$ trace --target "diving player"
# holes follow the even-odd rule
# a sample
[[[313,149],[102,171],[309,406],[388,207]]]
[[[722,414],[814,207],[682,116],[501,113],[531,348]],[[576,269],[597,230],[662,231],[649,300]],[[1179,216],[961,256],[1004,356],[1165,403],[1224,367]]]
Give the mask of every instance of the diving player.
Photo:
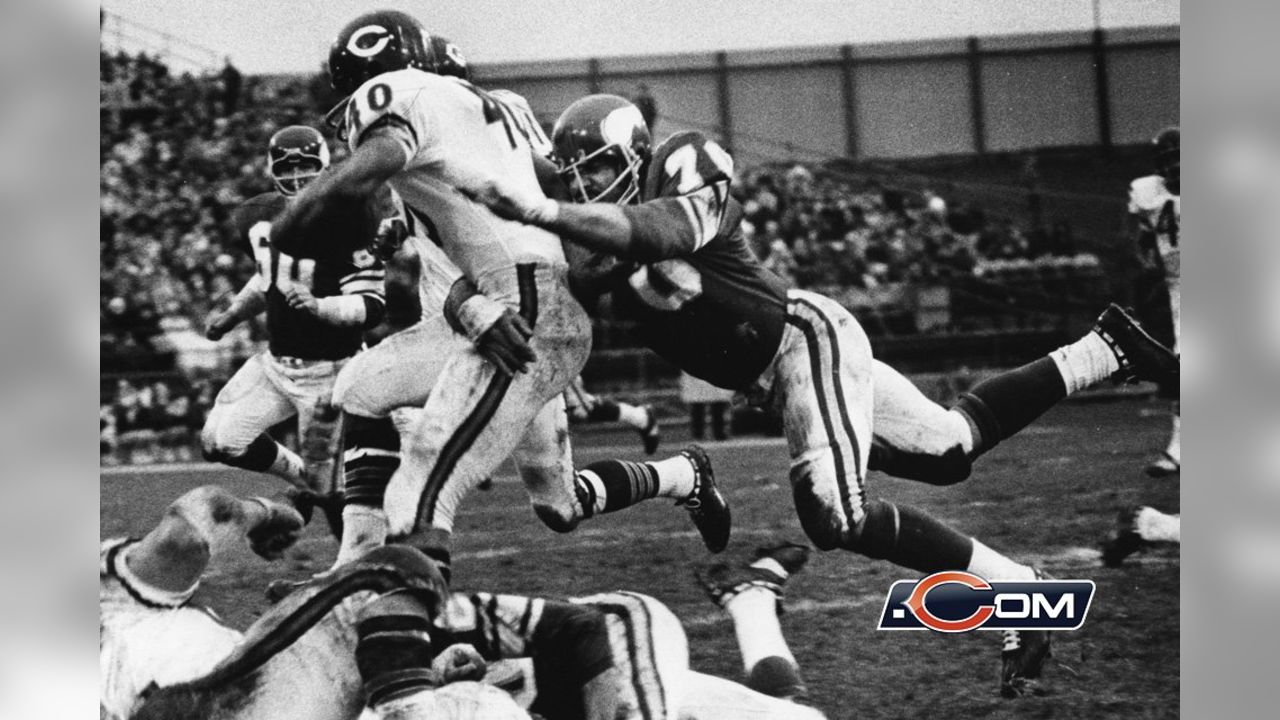
[[[1009,559],[917,509],[867,497],[863,483],[873,457],[881,470],[942,485],[967,478],[971,460],[1022,428],[1069,393],[1114,375],[1168,378],[1177,375],[1177,360],[1114,306],[1102,315],[1094,332],[1044,358],[976,386],[949,412],[926,399],[910,382],[873,358],[865,332],[845,309],[827,297],[787,287],[758,263],[741,236],[742,207],[728,194],[734,163],[719,145],[696,132],[676,133],[655,149],[637,107],[617,96],[593,95],[577,101],[562,113],[552,134],[556,155],[576,203],[558,202],[494,176],[463,190],[498,214],[559,233],[565,240],[614,259],[597,262],[600,278],[585,279],[611,294],[615,313],[636,323],[636,335],[649,347],[686,372],[780,409],[791,455],[794,503],[804,531],[820,550],[842,548],[926,573],[959,568],[992,580],[1032,579],[1038,571]],[[1002,693],[1019,695],[1037,675],[1048,652],[1048,633],[1027,633],[1006,646],[1002,662]]]
[[[274,134],[268,144],[268,169],[277,189],[248,200],[233,213],[234,236],[256,262],[256,272],[227,308],[209,319],[206,336],[215,341],[241,322],[266,310],[270,348],[249,359],[219,392],[201,434],[205,458],[239,468],[276,475],[298,487],[321,492],[331,491],[332,460],[337,450],[337,411],[329,405],[333,383],[344,363],[362,348],[362,332],[379,324],[384,310],[384,271],[380,262],[364,249],[303,259],[281,252],[271,245],[272,218],[295,201],[299,192],[329,167],[329,150],[321,133],[307,126],[289,126]],[[266,435],[269,428],[296,414],[306,460]],[[305,241],[320,246],[337,244],[327,236],[332,230],[316,227]],[[362,246],[368,243],[372,228],[370,234],[340,240],[343,245]],[[343,227],[360,230],[358,222]]]

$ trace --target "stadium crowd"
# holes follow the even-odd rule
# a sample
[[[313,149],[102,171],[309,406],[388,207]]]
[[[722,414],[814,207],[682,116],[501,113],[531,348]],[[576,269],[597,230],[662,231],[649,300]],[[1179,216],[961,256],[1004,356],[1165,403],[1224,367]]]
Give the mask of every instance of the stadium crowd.
[[[333,99],[312,77],[270,84],[253,77],[243,80],[229,63],[219,73],[175,75],[157,58],[103,53],[100,57],[102,127],[100,153],[100,353],[103,373],[173,373],[197,379],[193,390],[162,381],[134,388],[103,386],[103,449],[112,458],[166,454],[162,452],[135,453],[124,437],[187,438],[198,426],[211,396],[209,382],[225,378],[264,338],[261,324],[246,323],[217,345],[202,338],[205,318],[234,295],[253,271],[252,259],[238,249],[226,226],[230,212],[240,201],[271,188],[262,161],[267,139],[279,126],[314,122]],[[939,284],[1004,268],[1079,262],[1069,227],[1060,225],[1051,232],[1025,232],[1008,220],[987,219],[980,207],[957,205],[930,191],[904,191],[869,180],[832,175],[814,166],[795,164],[742,169],[736,191],[745,209],[744,230],[766,265],[798,287],[815,288],[846,298],[919,284]],[[344,150],[334,144],[335,160]]]

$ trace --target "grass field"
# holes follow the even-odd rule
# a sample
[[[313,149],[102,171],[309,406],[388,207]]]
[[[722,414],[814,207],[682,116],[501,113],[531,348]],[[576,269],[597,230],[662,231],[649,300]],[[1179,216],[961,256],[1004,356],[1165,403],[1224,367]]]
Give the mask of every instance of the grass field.
[[[979,461],[972,479],[956,487],[936,488],[872,474],[869,495],[917,505],[1016,558],[1041,565],[1057,577],[1094,579],[1098,590],[1082,630],[1057,636],[1042,696],[1003,701],[997,693],[999,633],[946,636],[925,632],[878,633],[874,628],[889,585],[910,573],[842,551],[817,555],[790,584],[783,626],[811,690],[808,701],[834,718],[994,717],[1127,718],[1177,717],[1179,687],[1179,561],[1176,548],[1141,554],[1119,569],[1102,568],[1095,548],[1122,506],[1143,502],[1171,512],[1179,509],[1178,480],[1150,480],[1141,473],[1145,463],[1166,439],[1168,419],[1155,402],[1130,400],[1065,404]],[[730,622],[692,583],[690,569],[709,558],[683,512],[663,500],[589,522],[571,535],[556,535],[537,522],[515,477],[504,476],[489,490],[469,497],[456,525],[455,584],[459,588],[551,595],[578,595],[621,588],[643,591],[663,600],[686,622],[694,668],[736,679],[742,672]],[[724,558],[738,560],[761,542],[775,538],[803,539],[786,486],[787,456],[779,440],[746,438],[707,445],[734,512],[734,534]],[[233,471],[185,469],[171,472],[114,471],[101,477],[102,537],[145,532],[172,498],[196,484],[219,483],[241,494],[275,490],[271,481]],[[336,547],[320,520],[280,564],[251,559],[215,568],[199,596],[233,625],[245,627],[265,608],[262,587],[276,577],[302,578],[329,566]],[[640,452],[629,433],[593,432],[578,438],[575,459],[581,463],[616,455],[635,458]],[[682,441],[675,432],[660,452],[678,449]]]

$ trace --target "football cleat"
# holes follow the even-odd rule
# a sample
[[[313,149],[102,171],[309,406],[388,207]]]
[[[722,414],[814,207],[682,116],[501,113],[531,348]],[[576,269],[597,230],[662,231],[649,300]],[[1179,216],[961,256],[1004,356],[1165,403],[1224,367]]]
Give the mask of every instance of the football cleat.
[[[1165,452],[1160,457],[1153,461],[1145,468],[1145,472],[1149,477],[1156,478],[1161,478],[1176,474],[1180,472],[1180,463],[1172,457],[1169,453]]]
[[[647,414],[648,420],[645,426],[638,431],[642,440],[644,451],[646,455],[652,455],[656,452],[661,440],[661,430],[657,415],[652,405],[645,405],[643,408]]]
[[[1104,565],[1108,567],[1119,567],[1127,557],[1144,548],[1148,544],[1138,533],[1136,527],[1136,519],[1141,508],[1136,506],[1120,511],[1117,520],[1117,527],[1102,544],[1102,560]]]
[[[710,552],[718,553],[724,550],[729,540],[731,529],[731,516],[728,503],[716,486],[711,463],[704,449],[697,445],[690,445],[679,453],[691,462],[694,468],[694,488],[688,497],[677,501],[677,505],[684,506],[701,535],[705,545]]]
[[[1036,692],[1045,661],[1051,656],[1051,634],[1047,631],[1008,630],[1003,633],[1003,643],[1001,657],[1000,692],[1004,698],[1015,698]],[[1048,574],[1037,568],[1035,572],[1037,579],[1048,579]]]
[[[1180,361],[1177,355],[1149,335],[1132,316],[1119,306],[1113,303],[1100,315],[1093,328],[1113,351],[1121,368],[1112,377],[1121,381],[1146,380],[1162,384],[1178,385],[1180,373]]]
[[[786,573],[788,577],[781,577],[767,570],[760,568],[753,568],[759,571],[768,573],[776,578],[779,584],[785,583],[787,578],[801,571],[807,562],[810,554],[810,548],[806,545],[784,541],[773,545],[757,547],[754,552],[755,560],[769,559],[777,562]]]

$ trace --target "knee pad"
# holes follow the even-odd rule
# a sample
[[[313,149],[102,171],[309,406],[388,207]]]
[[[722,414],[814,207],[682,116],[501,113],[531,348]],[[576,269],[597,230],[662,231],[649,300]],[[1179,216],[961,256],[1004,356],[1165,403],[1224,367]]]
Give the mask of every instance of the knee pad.
[[[969,392],[965,392],[960,395],[958,400],[952,409],[966,416],[977,428],[981,436],[984,449],[989,449],[993,447],[1006,437],[998,417],[988,404],[981,397]]]
[[[881,500],[872,500],[865,505],[865,514],[857,532],[850,537],[851,542],[845,543],[844,548],[873,559],[886,559],[890,557],[897,544],[899,520],[897,508],[891,503]]]
[[[536,515],[547,527],[558,533],[567,533],[575,530],[585,514],[573,488],[564,489],[559,467],[535,467],[522,464],[517,467],[530,499],[531,504]]]
[[[819,463],[813,460],[806,460],[792,466],[790,474],[793,494],[793,501],[802,527],[808,537],[818,549],[826,551],[840,547],[848,543],[848,536],[852,529],[849,524],[853,519],[845,520],[841,508],[825,501],[815,490],[814,469]]]
[[[970,476],[972,467],[971,459],[958,444],[939,455],[902,452],[882,443],[877,439],[872,445],[869,457],[869,469],[881,471],[896,477],[918,481],[937,486],[948,486],[964,481]]]

